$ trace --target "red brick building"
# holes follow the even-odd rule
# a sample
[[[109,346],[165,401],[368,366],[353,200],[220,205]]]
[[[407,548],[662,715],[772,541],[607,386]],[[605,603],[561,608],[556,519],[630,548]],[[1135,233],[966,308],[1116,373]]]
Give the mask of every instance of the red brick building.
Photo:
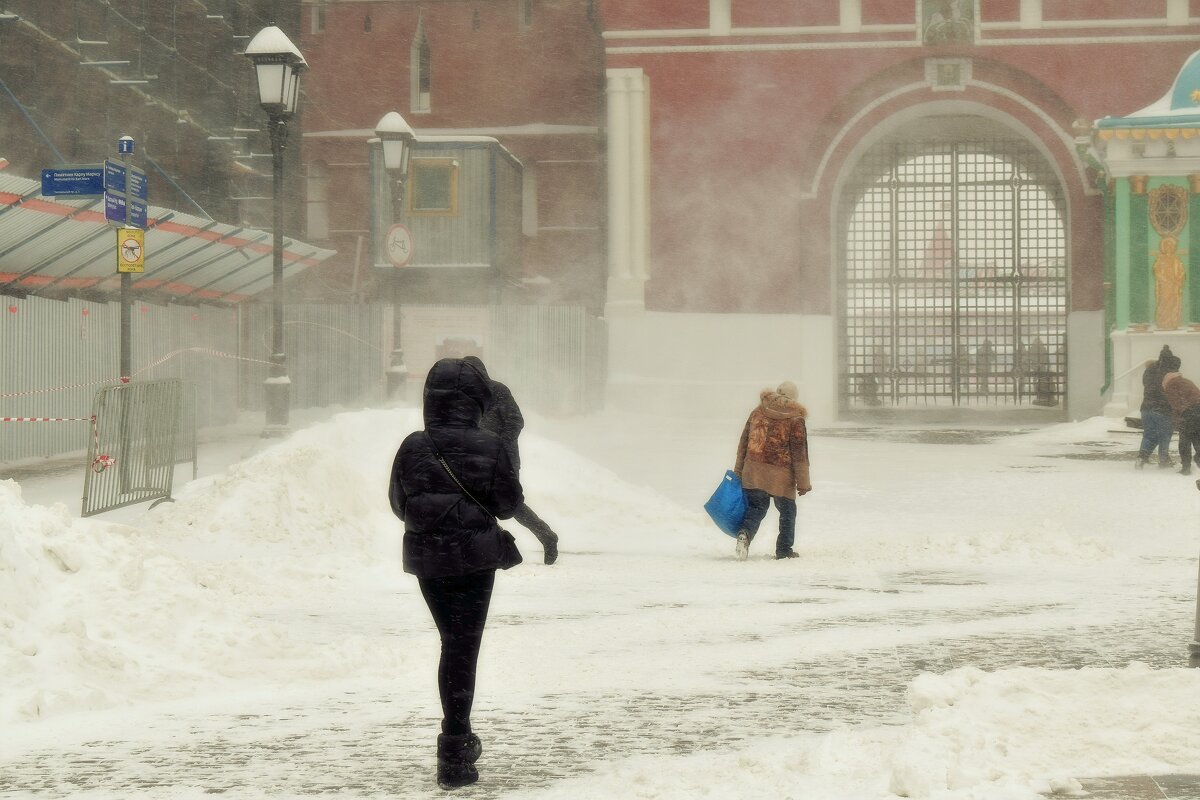
[[[375,266],[370,257],[370,181],[367,144],[377,122],[389,111],[398,111],[420,137],[492,137],[521,162],[523,173],[523,262],[509,275],[495,275],[508,301],[577,304],[599,311],[604,304],[602,123],[603,115],[602,46],[594,14],[588,0],[338,0],[305,0],[299,46],[310,66],[304,83],[303,144],[309,203],[307,240],[337,249],[340,254],[314,273],[310,289],[330,297],[374,291],[414,276]],[[408,302],[454,299],[437,293],[438,282],[424,281],[421,291],[405,293]]]
[[[821,417],[887,411],[990,412],[997,409],[1057,419],[1098,413],[1106,387],[1105,186],[1077,149],[1078,124],[1139,109],[1166,91],[1200,36],[1200,3],[1186,0],[846,0],[812,3],[729,0],[672,4],[601,0],[608,92],[611,396],[639,406],[689,390],[718,408],[743,408],[759,387],[791,377]]]

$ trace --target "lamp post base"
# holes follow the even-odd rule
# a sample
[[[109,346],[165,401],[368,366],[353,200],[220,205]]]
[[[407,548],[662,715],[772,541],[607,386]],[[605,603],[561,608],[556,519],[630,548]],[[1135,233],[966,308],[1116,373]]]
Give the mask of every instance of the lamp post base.
[[[1189,662],[1188,666],[1192,668],[1200,668],[1200,641],[1194,641],[1189,644]]]
[[[289,434],[290,380],[285,376],[267,378],[264,387],[264,395],[266,424],[261,434],[262,438],[281,438]]]
[[[393,349],[390,358],[390,365],[386,372],[386,396],[389,401],[405,404],[408,402],[408,371],[404,361],[403,349]]]

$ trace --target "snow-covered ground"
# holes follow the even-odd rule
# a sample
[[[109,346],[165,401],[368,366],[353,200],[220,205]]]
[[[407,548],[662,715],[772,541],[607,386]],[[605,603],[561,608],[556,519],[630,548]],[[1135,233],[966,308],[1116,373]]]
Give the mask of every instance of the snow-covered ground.
[[[811,424],[813,492],[799,501],[798,560],[773,560],[774,510],[744,563],[733,561],[733,541],[710,524],[700,507],[731,463],[743,420],[656,419],[610,413],[579,419],[531,419],[521,442],[527,500],[562,536],[560,563],[546,568],[533,535],[511,523],[527,562],[499,576],[482,655],[474,723],[485,744],[480,783],[457,793],[465,798],[909,798],[1014,800],[1077,791],[1079,778],[1134,773],[1200,773],[1200,670],[1187,670],[1200,548],[1200,495],[1192,480],[1169,471],[1132,469],[1136,438],[1105,418],[936,444],[955,435]],[[178,487],[175,503],[78,518],[79,474],[0,484],[0,796],[96,798],[441,797],[433,781],[437,639],[414,580],[399,569],[400,526],[387,508],[386,477],[395,447],[421,420],[412,408],[342,412],[277,442],[241,437],[202,449],[202,477]]]

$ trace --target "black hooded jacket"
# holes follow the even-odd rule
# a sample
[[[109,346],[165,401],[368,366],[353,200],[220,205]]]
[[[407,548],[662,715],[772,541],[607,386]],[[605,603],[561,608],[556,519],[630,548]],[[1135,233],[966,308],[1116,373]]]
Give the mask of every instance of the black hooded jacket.
[[[491,397],[486,378],[475,368],[456,358],[437,361],[426,379],[423,403],[425,430],[412,433],[402,442],[392,467],[389,496],[394,513],[405,522],[403,561],[405,571],[424,579],[469,574],[499,568],[503,551],[503,535],[494,517],[509,518],[524,500],[517,473],[499,436],[479,428],[479,420]],[[434,446],[470,494],[485,507],[486,511],[466,496],[436,458]]]
[[[478,369],[487,382],[492,395],[491,399],[484,411],[480,424],[481,429],[496,433],[501,439],[515,467],[519,470],[520,462],[517,440],[524,427],[524,418],[509,388],[503,383],[491,379],[482,361],[474,356],[468,356],[463,359],[465,363]]]
[[[1167,373],[1178,371],[1182,361],[1170,351],[1169,346],[1164,345],[1157,361],[1146,368],[1143,373],[1143,399],[1140,409],[1143,413],[1147,411],[1154,411],[1164,415],[1171,416],[1173,412],[1165,394],[1162,383]]]

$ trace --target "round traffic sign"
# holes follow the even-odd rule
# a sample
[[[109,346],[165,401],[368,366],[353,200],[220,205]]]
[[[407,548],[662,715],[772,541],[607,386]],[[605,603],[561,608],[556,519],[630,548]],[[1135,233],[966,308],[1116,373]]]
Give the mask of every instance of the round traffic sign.
[[[395,224],[388,231],[385,237],[385,248],[388,259],[394,266],[401,267],[405,266],[411,261],[413,250],[412,236],[409,229],[403,224]]]

